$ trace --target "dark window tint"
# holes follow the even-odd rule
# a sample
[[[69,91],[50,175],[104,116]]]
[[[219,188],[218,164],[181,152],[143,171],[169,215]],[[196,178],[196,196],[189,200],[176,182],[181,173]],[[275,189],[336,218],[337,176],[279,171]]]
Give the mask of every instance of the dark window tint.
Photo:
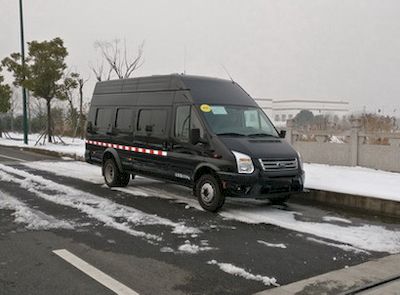
[[[149,133],[153,136],[158,136],[162,135],[166,136],[167,118],[167,110],[153,109],[149,109],[145,110],[140,110],[138,122],[137,127],[138,132],[143,133]],[[151,129],[151,132],[148,130]]]
[[[175,131],[175,137],[176,137],[184,141],[188,141],[189,139],[190,119],[190,106],[180,106],[176,108]]]
[[[100,129],[105,129],[110,127],[111,114],[112,110],[111,108],[100,108],[102,109],[97,109],[96,116],[95,125]]]
[[[194,109],[195,108],[192,108],[191,115],[191,129],[200,129],[200,135],[203,139],[204,134],[204,130],[201,124],[197,114],[196,113]]]
[[[193,108],[189,106],[180,106],[176,108],[175,131],[175,136],[182,141],[188,142],[190,137],[190,129],[200,129],[200,136],[203,137],[204,133],[202,126],[198,117]]]
[[[115,127],[121,130],[132,130],[132,110],[130,109],[118,109],[117,111],[115,123]]]

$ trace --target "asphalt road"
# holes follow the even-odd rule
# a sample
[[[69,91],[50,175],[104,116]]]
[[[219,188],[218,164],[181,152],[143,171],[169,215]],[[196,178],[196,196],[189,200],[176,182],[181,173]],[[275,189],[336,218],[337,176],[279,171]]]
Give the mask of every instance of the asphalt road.
[[[280,285],[286,284],[334,270],[361,263],[388,254],[381,252],[362,252],[346,251],[340,248],[314,242],[307,238],[312,236],[298,231],[268,224],[253,224],[225,218],[221,215],[208,213],[175,201],[158,197],[167,189],[175,193],[185,192],[185,189],[162,183],[153,186],[153,195],[143,196],[112,190],[101,184],[71,177],[63,176],[26,166],[25,162],[44,161],[51,163],[62,160],[9,148],[0,147],[0,164],[15,169],[4,174],[0,181],[0,194],[8,195],[22,202],[29,208],[58,220],[65,220],[74,225],[72,229],[55,228],[45,230],[28,228],[29,220],[21,223],[15,210],[0,208],[0,294],[114,294],[110,289],[55,254],[54,250],[65,249],[125,286],[141,294],[250,294],[274,287],[265,285],[256,275],[274,277]],[[134,210],[197,229],[199,233],[173,233],[168,225],[142,221],[136,224],[133,232],[128,232],[125,227],[135,222],[125,215],[108,219],[91,214],[91,210],[103,209],[96,205],[80,205],[71,201],[72,206],[51,201],[53,196],[62,195],[67,203],[69,194],[75,198],[89,194],[122,206],[122,210]],[[331,212],[320,208],[289,203],[288,207],[277,208],[283,212],[294,208],[306,218],[311,215],[317,221]],[[393,221],[382,221],[364,216],[354,216],[341,212],[332,212],[347,219],[363,220],[364,224],[384,224],[391,227],[396,226]],[[232,275],[214,263],[228,263],[242,268],[255,277],[245,278],[241,275]],[[178,251],[179,247],[188,243],[204,247],[204,251],[193,253]],[[266,241],[277,244],[284,244],[286,248],[278,247],[269,247],[257,241]],[[28,177],[40,177],[35,186],[24,183]],[[138,232],[163,238],[160,240],[143,237]],[[18,181],[7,180],[7,175]],[[65,187],[72,188],[71,193]],[[130,185],[135,186],[135,179]]]

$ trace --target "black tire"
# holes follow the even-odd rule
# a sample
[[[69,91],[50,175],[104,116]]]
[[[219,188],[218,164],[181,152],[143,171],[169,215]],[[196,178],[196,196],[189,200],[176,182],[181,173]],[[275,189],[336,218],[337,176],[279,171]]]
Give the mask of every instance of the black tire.
[[[201,207],[207,211],[214,212],[218,211],[223,205],[225,201],[225,196],[223,195],[219,181],[212,175],[206,174],[200,177],[195,184],[194,191],[195,196],[196,196]]]
[[[105,183],[110,187],[125,187],[129,184],[130,178],[130,174],[125,172],[121,172],[118,168],[116,164],[114,159],[107,159],[103,164],[103,172]]]

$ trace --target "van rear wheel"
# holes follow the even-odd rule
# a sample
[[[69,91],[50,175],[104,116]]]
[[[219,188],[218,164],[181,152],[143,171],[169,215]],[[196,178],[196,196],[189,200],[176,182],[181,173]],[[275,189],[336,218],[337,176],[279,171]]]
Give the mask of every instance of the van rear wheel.
[[[202,208],[206,210],[211,212],[215,212],[219,210],[223,205],[225,201],[225,197],[222,193],[219,181],[212,175],[208,174],[202,176],[196,181],[194,192]]]
[[[130,174],[125,172],[121,172],[118,168],[116,164],[114,159],[108,159],[104,162],[103,167],[103,171],[104,177],[106,184],[110,187],[125,187],[129,184],[130,178]]]

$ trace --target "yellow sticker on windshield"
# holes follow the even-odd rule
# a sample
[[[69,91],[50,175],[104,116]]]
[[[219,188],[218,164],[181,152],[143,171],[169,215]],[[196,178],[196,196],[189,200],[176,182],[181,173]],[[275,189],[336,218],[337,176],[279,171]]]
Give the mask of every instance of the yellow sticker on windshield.
[[[201,111],[206,112],[211,112],[211,107],[207,104],[202,104],[200,107]]]

